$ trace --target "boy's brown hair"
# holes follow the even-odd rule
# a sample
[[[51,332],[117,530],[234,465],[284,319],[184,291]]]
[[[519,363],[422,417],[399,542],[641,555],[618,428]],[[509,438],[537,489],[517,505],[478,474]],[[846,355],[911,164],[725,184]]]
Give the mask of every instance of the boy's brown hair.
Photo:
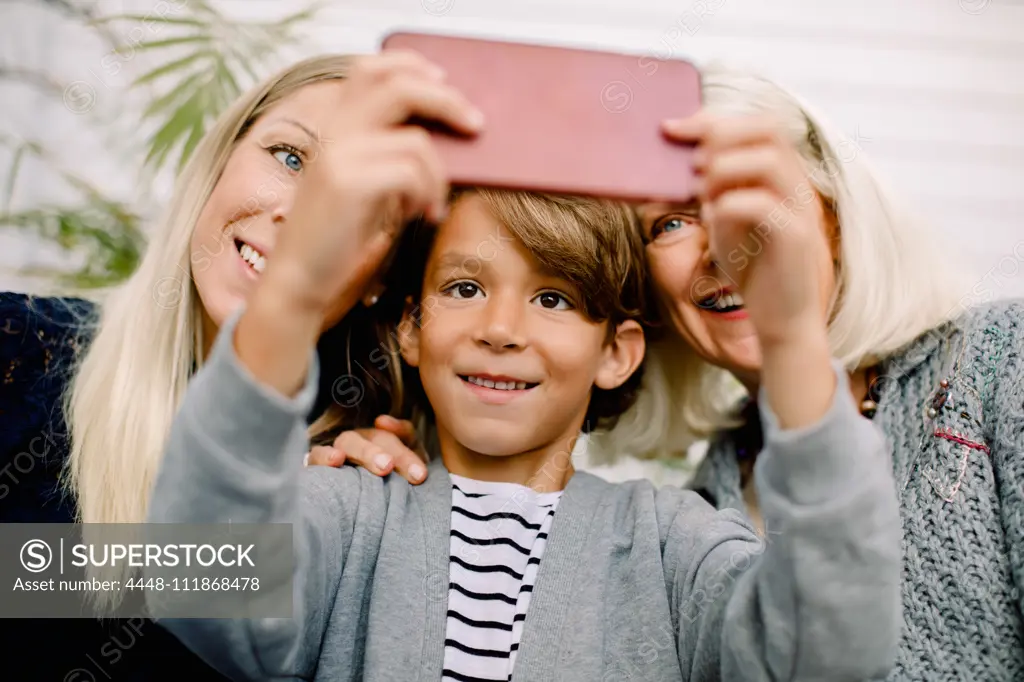
[[[648,311],[644,250],[634,211],[626,205],[611,200],[481,188],[454,191],[449,204],[454,206],[461,196],[471,192],[480,197],[492,216],[530,252],[540,266],[571,283],[579,291],[581,312],[593,322],[607,322],[609,342],[618,324],[627,320],[645,321]],[[413,418],[422,428],[433,419],[416,371],[402,364],[398,348],[398,326],[411,298],[413,307],[411,317],[418,321],[422,307],[421,290],[426,264],[436,231],[431,225],[411,224],[401,239],[387,277],[385,292],[373,308],[356,307],[344,322],[321,338],[321,347],[344,340],[348,349],[345,367],[321,368],[321,398],[326,388],[333,398],[313,428],[315,442],[326,442],[345,429],[370,427],[377,415],[386,413],[401,418]],[[644,364],[620,388],[609,390],[594,388],[584,425],[585,433],[599,427],[608,428],[636,401]],[[500,238],[479,253],[482,261],[502,247]]]

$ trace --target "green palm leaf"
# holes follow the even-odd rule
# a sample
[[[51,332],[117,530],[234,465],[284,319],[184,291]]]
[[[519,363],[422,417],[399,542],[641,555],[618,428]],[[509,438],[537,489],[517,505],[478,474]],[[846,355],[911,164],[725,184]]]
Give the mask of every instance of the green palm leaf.
[[[88,200],[80,204],[69,206],[50,205],[13,213],[0,214],[0,223],[8,227],[30,231],[57,245],[66,251],[81,256],[81,265],[70,270],[22,268],[20,274],[31,276],[43,276],[57,280],[63,285],[81,289],[106,286],[123,280],[137,267],[145,239],[140,227],[140,219],[122,205],[111,206],[109,202]]]
[[[114,284],[128,276],[137,267],[145,240],[141,218],[126,205],[107,198],[90,182],[58,167],[46,149],[37,142],[12,139],[8,136],[0,136],[0,143],[14,148],[14,159],[8,172],[5,203],[0,213],[0,227],[32,233],[57,246],[65,252],[79,257],[80,265],[69,269],[41,268],[21,268],[20,274],[33,277],[44,277],[77,290]],[[67,205],[46,204],[19,211],[10,211],[10,201],[22,160],[30,154],[51,164],[61,178],[77,191],[79,198]]]
[[[102,22],[142,23],[153,37],[123,48],[167,56],[164,60],[135,79],[132,88],[153,87],[159,92],[144,110],[143,119],[157,124],[147,141],[146,164],[158,169],[169,165],[179,169],[187,162],[209,125],[247,87],[262,78],[275,62],[281,48],[297,41],[296,27],[314,18],[323,5],[319,2],[274,22],[245,22],[229,20],[205,0],[194,0],[177,13],[161,17],[129,14],[106,17]]]

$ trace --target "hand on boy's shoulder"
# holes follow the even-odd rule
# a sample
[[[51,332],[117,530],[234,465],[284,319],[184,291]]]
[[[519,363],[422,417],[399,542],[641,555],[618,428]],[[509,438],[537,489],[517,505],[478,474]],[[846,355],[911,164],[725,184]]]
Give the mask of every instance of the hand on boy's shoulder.
[[[378,476],[384,476],[395,472],[415,486],[425,481],[427,474],[425,451],[418,441],[414,427],[411,422],[381,414],[375,421],[375,429],[356,429],[343,432],[329,445],[322,445],[312,448],[306,458],[307,465],[316,466],[338,467],[349,464],[364,468]]]

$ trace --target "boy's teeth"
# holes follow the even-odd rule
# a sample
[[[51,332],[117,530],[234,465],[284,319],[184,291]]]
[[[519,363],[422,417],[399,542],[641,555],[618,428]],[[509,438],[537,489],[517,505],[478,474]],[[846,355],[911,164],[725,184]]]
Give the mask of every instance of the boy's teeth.
[[[488,388],[499,390],[522,390],[526,388],[526,382],[511,382],[500,381],[496,382],[491,380],[471,376],[467,378],[470,383]]]
[[[262,273],[264,269],[266,264],[266,260],[264,256],[259,256],[256,261],[253,265],[253,269],[258,273]]]

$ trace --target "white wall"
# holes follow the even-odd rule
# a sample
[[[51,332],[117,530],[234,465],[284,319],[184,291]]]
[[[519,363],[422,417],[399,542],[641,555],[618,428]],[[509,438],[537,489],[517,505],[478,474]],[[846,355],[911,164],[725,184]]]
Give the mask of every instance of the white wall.
[[[857,139],[882,172],[934,225],[936,231],[957,241],[940,267],[973,266],[984,279],[985,296],[1024,295],[1024,3],[1019,0],[862,0],[856,3],[804,0],[334,0],[308,32],[308,40],[292,57],[326,51],[373,52],[386,32],[399,28],[417,28],[623,50],[656,58],[727,59],[752,66],[803,94]],[[0,131],[49,143],[67,166],[154,216],[167,195],[169,179],[140,176],[139,93],[126,93],[126,86],[147,62],[143,53],[110,69],[107,50],[96,37],[41,3],[24,0],[0,5],[0,64],[46,67],[67,87],[63,102],[27,86],[0,86]],[[3,269],[53,258],[41,244],[0,230],[0,288],[31,286]],[[19,205],[67,195],[65,190],[44,167],[33,167],[16,190]],[[302,7],[302,3],[277,0],[221,0],[215,4],[236,17],[274,18]],[[104,0],[99,11],[153,12],[159,0]],[[97,132],[96,120],[109,122],[106,132]]]
[[[418,28],[624,50],[658,58],[727,59],[754,67],[797,90],[857,138],[889,180],[935,224],[935,229],[963,243],[951,251],[948,265],[970,264],[979,270],[994,295],[1024,295],[1024,191],[1024,1],[1004,0],[866,0],[853,4],[804,0],[334,0],[308,32],[309,39],[293,56],[323,51],[375,51],[383,35],[397,28]],[[139,178],[141,132],[137,120],[141,93],[125,92],[130,79],[142,71],[147,55],[140,54],[112,69],[104,58],[110,53],[96,37],[41,2],[4,2],[0,24],[2,64],[45,67],[67,88],[63,102],[26,86],[0,86],[0,120],[4,133],[43,140],[59,150],[65,164],[121,198],[135,200],[147,213],[156,213],[168,190],[169,178]],[[275,0],[221,0],[216,4],[237,18],[275,18],[303,6],[299,2]],[[61,184],[41,168],[17,186],[16,200],[23,205],[64,195]],[[40,246],[0,233],[0,270],[41,257]],[[122,10],[154,13],[160,0],[106,0],[95,4],[100,13]],[[0,286],[13,287],[22,282],[0,271]],[[107,132],[97,133],[96,120],[110,122]],[[162,0],[174,10],[188,0]]]

